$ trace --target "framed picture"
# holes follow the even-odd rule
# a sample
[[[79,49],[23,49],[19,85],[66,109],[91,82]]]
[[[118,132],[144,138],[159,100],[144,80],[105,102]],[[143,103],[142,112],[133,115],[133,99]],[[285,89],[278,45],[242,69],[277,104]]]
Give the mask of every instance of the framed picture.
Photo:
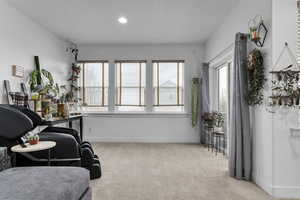
[[[13,76],[21,78],[25,77],[24,76],[24,67],[15,65],[12,66]]]

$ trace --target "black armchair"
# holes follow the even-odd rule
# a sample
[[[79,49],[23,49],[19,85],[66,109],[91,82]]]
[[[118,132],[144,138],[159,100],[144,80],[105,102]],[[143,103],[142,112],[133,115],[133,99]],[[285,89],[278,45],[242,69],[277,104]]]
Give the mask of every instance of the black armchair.
[[[51,164],[59,166],[80,166],[89,170],[91,179],[97,178],[101,177],[101,166],[98,157],[94,152],[92,146],[89,142],[82,142],[77,131],[73,129],[58,127],[48,127],[39,133],[40,141],[55,141],[56,145],[51,152]],[[34,112],[24,107],[13,106],[9,105],[0,105],[0,127],[3,127],[0,131],[0,145],[10,147],[17,143],[22,144],[22,137],[40,125],[42,125],[42,118]],[[28,154],[18,154],[16,166],[29,166],[42,165],[41,161],[46,159],[48,155],[47,152],[41,151],[39,152],[35,152]]]
[[[9,105],[0,105],[0,126],[2,127],[0,133],[0,145],[10,147],[16,144],[17,142],[21,144],[23,142],[21,138],[41,124],[42,120],[39,115],[28,109],[24,107],[13,106]],[[39,133],[40,141],[47,141],[51,140],[56,142],[56,146],[52,150],[51,158],[52,164],[65,166],[66,165],[77,166],[81,166],[81,158],[80,145],[72,134],[57,132],[44,132]],[[34,152],[27,155],[18,155],[16,165],[19,166],[31,166],[44,164],[39,161],[47,157],[47,152],[41,151],[39,152]]]
[[[7,105],[0,105],[0,127],[1,125],[0,132],[0,146],[5,146],[10,147],[18,143],[22,143],[22,142],[21,138],[33,129],[33,124],[30,118],[29,118],[24,114],[17,109]]]

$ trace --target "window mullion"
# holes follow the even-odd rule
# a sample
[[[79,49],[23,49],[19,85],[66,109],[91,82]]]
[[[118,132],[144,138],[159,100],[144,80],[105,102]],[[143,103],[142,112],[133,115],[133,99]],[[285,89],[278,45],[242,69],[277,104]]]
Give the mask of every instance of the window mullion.
[[[122,105],[122,63],[120,63],[119,68],[119,103],[118,101],[119,105]]]
[[[116,77],[115,79],[116,69],[115,64],[113,64],[110,60],[109,65],[109,81],[108,102],[108,109],[111,113],[112,112],[115,110],[115,106],[116,98],[115,99],[116,91]]]
[[[141,92],[142,90],[142,85],[141,87],[142,83],[142,74],[141,70],[142,66],[141,68],[141,61],[139,64],[139,106],[143,105],[142,104],[141,100],[142,100]]]
[[[177,104],[178,106],[180,104],[179,99],[180,101],[179,94],[179,62],[177,62]]]
[[[153,78],[153,64],[149,61],[145,63],[146,65],[146,70],[145,68],[146,74],[146,83],[145,87],[144,94],[146,109],[147,112],[151,112],[153,111],[154,99],[154,95]]]
[[[105,71],[104,67],[104,63],[102,63],[102,106],[104,106],[104,102],[105,96],[104,97],[105,93],[104,89],[105,91],[105,86],[104,83],[105,85],[104,76],[105,72],[104,69]]]
[[[156,69],[157,77],[157,106],[161,105],[160,104],[159,97],[159,89],[160,91],[159,84],[159,74],[160,76],[159,69],[159,63],[157,63],[157,71]]]
[[[85,83],[85,63],[83,63],[83,104],[86,104],[85,93],[86,88]]]

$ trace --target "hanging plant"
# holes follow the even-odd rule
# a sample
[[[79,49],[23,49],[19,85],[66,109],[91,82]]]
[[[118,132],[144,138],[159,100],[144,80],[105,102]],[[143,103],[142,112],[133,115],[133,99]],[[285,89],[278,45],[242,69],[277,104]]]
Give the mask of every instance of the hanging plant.
[[[66,95],[68,101],[71,102],[79,102],[81,99],[77,97],[76,97],[79,90],[80,92],[80,87],[78,85],[78,79],[80,78],[81,66],[76,63],[72,63],[71,70],[71,75],[69,79],[67,80],[71,82],[70,85],[70,90]]]
[[[261,51],[257,49],[254,49],[248,56],[248,76],[249,80],[248,97],[248,104],[252,106],[256,105],[260,105],[263,101],[263,91],[264,85],[266,81],[264,70],[263,61],[263,57]]]

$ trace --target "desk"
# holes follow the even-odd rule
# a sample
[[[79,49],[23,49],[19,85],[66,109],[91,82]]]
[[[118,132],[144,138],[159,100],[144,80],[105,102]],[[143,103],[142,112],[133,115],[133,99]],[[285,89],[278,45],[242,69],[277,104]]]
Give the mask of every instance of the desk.
[[[73,115],[75,116],[71,116],[68,118],[54,118],[50,120],[44,120],[41,125],[49,126],[53,126],[58,124],[67,123],[68,123],[70,129],[71,128],[73,127],[73,121],[79,120],[80,126],[80,134],[81,142],[83,139],[83,115]]]

